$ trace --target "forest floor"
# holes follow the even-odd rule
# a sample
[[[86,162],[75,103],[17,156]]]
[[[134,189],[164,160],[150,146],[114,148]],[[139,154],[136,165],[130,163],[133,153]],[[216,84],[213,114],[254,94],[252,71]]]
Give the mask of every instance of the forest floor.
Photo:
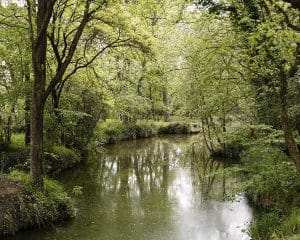
[[[17,183],[2,176],[0,176],[0,229],[0,233],[2,234],[6,234],[11,232],[11,228],[9,223],[13,222],[16,224],[18,224],[23,225],[19,222],[16,222],[13,220],[18,218],[20,214],[20,199],[22,199],[24,195],[25,189],[25,188]]]
[[[0,203],[1,203],[0,207],[2,207],[2,200],[5,199],[10,198],[10,196],[17,196],[21,194],[22,194],[23,190],[24,190],[23,187],[22,187],[16,183],[2,176],[0,176]]]
[[[12,200],[18,197],[23,193],[24,190],[25,189],[16,183],[2,176],[0,176],[0,212],[2,212],[3,213],[6,208],[7,210],[8,205],[9,201],[7,201],[8,199]],[[11,205],[11,201],[10,203],[9,205]]]

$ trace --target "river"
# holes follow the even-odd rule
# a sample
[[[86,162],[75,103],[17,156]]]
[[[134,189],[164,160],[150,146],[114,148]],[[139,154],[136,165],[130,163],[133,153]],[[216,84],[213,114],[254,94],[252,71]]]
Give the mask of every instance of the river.
[[[168,136],[120,143],[106,148],[105,153],[94,152],[86,163],[75,169],[65,172],[59,179],[70,193],[75,186],[82,186],[82,194],[74,197],[78,211],[76,218],[70,221],[41,229],[27,231],[19,233],[9,240],[246,240],[251,238],[247,235],[247,227],[253,216],[252,210],[244,196],[237,196],[235,201],[223,201],[223,197],[239,179],[226,178],[221,174],[215,175],[216,171],[220,171],[224,166],[220,163],[208,158],[203,146],[195,145],[194,153],[190,143],[197,137],[183,136]]]

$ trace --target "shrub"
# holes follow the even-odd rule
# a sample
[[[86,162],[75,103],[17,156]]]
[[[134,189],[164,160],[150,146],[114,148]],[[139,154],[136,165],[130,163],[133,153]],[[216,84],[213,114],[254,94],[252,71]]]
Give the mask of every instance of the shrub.
[[[4,223],[1,223],[0,234],[12,234],[20,229],[34,227],[41,227],[51,223],[73,217],[75,213],[75,209],[72,201],[64,191],[62,185],[55,181],[45,178],[45,186],[43,191],[31,185],[29,175],[23,172],[14,170],[8,176],[9,179],[23,186],[23,192],[19,193],[17,197],[10,199],[10,203],[6,202],[7,206],[5,214]]]
[[[268,240],[272,238],[272,234],[276,229],[280,223],[281,221],[280,217],[275,213],[272,212],[270,213],[261,214],[260,216],[256,216],[256,220],[252,222],[249,228],[249,234],[253,240]]]
[[[11,146],[11,147],[1,153],[0,152],[1,170],[2,172],[6,172],[11,168],[16,167],[14,168],[24,169],[24,170],[28,168],[29,166],[29,147],[25,146]]]
[[[300,209],[298,208],[293,208],[290,213],[286,219],[285,218],[283,222],[281,225],[280,230],[280,234],[284,236],[289,236],[298,233],[300,233]]]
[[[288,234],[293,234],[299,231],[300,227],[300,211],[292,209],[299,207],[300,193],[300,180],[295,167],[290,158],[279,148],[269,145],[263,145],[261,146],[254,146],[250,147],[241,154],[242,163],[238,167],[234,167],[227,169],[228,172],[233,171],[242,173],[243,183],[239,185],[237,192],[245,192],[252,203],[258,209],[260,213],[250,227],[249,232],[253,239],[272,239],[276,236],[284,236]]]
[[[113,144],[122,141],[127,140],[131,140],[150,137],[157,134],[157,128],[154,124],[150,123],[145,123],[141,122],[137,123],[123,123],[119,121],[110,120],[100,124],[98,124],[95,134],[93,143],[93,147],[101,146],[105,144]]]
[[[189,124],[185,123],[171,123],[164,126],[160,126],[158,130],[158,133],[161,134],[186,134],[190,133],[190,128]]]
[[[283,132],[279,130],[274,129],[270,126],[266,125],[243,125],[241,126],[234,127],[228,130],[224,135],[224,140],[226,144],[229,149],[239,149],[240,152],[254,146],[263,145],[272,145],[280,148],[285,150]]]
[[[80,153],[77,150],[68,148],[64,146],[52,146],[50,150],[44,153],[45,155],[45,164],[46,172],[51,173],[57,173],[62,171],[63,170],[73,167],[73,166],[81,161]]]

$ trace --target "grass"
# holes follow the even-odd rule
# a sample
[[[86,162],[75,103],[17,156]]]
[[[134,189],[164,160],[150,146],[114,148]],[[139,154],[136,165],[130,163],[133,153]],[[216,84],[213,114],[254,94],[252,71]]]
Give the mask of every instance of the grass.
[[[80,152],[74,149],[68,148],[64,146],[60,145],[58,146],[56,145],[44,150],[44,154],[45,160],[45,169],[46,173],[58,173],[64,170],[72,167],[76,164],[80,162],[81,160]],[[24,134],[19,133],[12,135],[12,140],[11,145],[9,148],[2,152],[2,157],[0,154],[0,158],[2,165],[3,169],[6,173],[10,169],[15,168],[23,170],[29,170],[29,155],[30,151],[29,146],[24,146],[24,138],[25,138]]]
[[[45,186],[43,190],[41,190],[31,185],[29,175],[23,172],[14,170],[7,176],[8,180],[6,181],[11,181],[10,188],[15,187],[23,190],[14,195],[13,195],[8,192],[5,197],[1,202],[1,208],[4,209],[2,213],[3,218],[0,218],[0,235],[10,235],[22,229],[37,227],[41,227],[59,221],[73,217],[75,213],[75,209],[73,203],[64,190],[62,185],[55,181],[47,178],[45,178]]]
[[[20,147],[24,147],[25,141],[25,134],[23,133],[16,133],[12,135],[11,142],[11,147],[20,148]]]
[[[51,173],[58,173],[62,171],[63,170],[70,168],[74,166],[81,161],[80,152],[74,149],[68,148],[64,146],[60,145],[61,146],[53,146],[48,150],[44,153],[45,157],[45,168],[46,172]]]
[[[244,126],[238,130],[235,129],[226,136],[229,144],[239,144],[241,150],[241,162],[236,166],[226,171],[237,170],[235,174],[238,172],[244,180],[235,193],[238,192],[246,192],[249,200],[256,209],[258,213],[249,229],[249,233],[252,239],[257,240],[282,239],[298,239],[292,237],[300,233],[300,179],[294,164],[282,146],[282,132],[263,125],[257,126]]]
[[[136,123],[124,123],[120,121],[112,119],[107,120],[107,121],[99,123],[96,129],[92,145],[93,147],[100,146],[107,144],[114,144],[121,141],[132,140],[151,137],[160,134],[186,134],[190,133],[189,128],[190,127],[188,123],[179,123],[159,122],[149,121],[147,122],[143,121],[139,121]]]

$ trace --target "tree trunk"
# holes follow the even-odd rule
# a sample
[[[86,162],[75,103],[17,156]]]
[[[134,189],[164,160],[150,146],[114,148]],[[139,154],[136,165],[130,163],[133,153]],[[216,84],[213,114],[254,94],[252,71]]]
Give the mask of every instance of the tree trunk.
[[[280,99],[281,117],[281,121],[283,132],[284,130],[285,143],[289,153],[295,164],[298,172],[300,175],[300,157],[299,150],[296,143],[294,138],[292,129],[289,122],[288,112],[287,97],[287,92],[288,86],[287,77],[283,69],[282,68],[281,73],[281,78],[280,95]]]
[[[47,22],[46,16],[49,15],[47,8],[47,0],[38,0],[38,8],[36,21],[38,34],[37,39],[33,41],[32,52],[32,58],[34,74],[34,79],[32,96],[31,115],[31,138],[30,153],[31,159],[30,170],[31,180],[33,184],[41,188],[43,187],[43,120],[44,108],[45,96],[46,74],[46,61],[47,39],[47,28],[43,25]]]
[[[28,85],[28,89],[26,89],[25,102],[24,111],[25,109],[25,145],[29,145],[30,143],[30,112],[31,100],[31,96],[32,94],[30,89]],[[30,76],[29,63],[27,64],[26,62],[25,71],[25,81],[27,85],[30,81]]]
[[[163,92],[163,96],[164,112],[164,120],[165,122],[169,122],[170,120],[170,112],[169,99],[169,95],[167,89],[167,87],[164,87]]]
[[[43,187],[43,118],[44,106],[42,98],[42,90],[40,84],[36,83],[34,85],[34,90],[32,99],[31,118],[31,138],[30,151],[31,161],[30,168],[31,180],[33,184],[39,187]]]

